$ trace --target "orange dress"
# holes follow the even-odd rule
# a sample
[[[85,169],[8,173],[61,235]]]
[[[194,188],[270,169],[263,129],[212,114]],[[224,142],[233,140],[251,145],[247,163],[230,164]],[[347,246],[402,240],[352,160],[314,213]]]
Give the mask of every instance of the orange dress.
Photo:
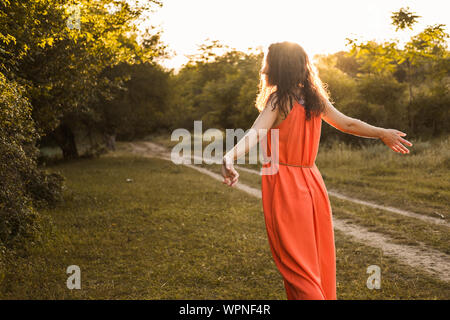
[[[278,173],[271,175],[262,175],[262,198],[265,221],[270,248],[277,267],[283,277],[288,300],[300,299],[307,300],[336,299],[336,274],[334,237],[331,206],[325,184],[315,162],[319,146],[322,120],[320,116],[307,121],[303,101],[295,102],[288,115],[278,127],[270,129],[267,136],[267,155],[271,157],[271,130],[279,129]],[[267,167],[271,164],[264,164],[263,167]]]

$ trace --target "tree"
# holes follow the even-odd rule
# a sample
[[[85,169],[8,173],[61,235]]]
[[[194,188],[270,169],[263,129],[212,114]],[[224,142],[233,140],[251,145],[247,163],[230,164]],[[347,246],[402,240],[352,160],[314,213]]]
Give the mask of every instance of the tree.
[[[412,27],[418,20],[419,16],[409,11],[409,7],[405,7],[407,8],[402,8],[397,11],[398,12],[393,12],[391,17],[392,23],[396,28],[396,31],[401,30],[408,28],[412,29]]]
[[[438,24],[433,26],[429,26],[409,40],[402,49],[398,47],[398,41],[387,41],[381,44],[371,41],[364,43],[359,43],[354,39],[349,39],[350,52],[357,60],[361,66],[360,71],[366,74],[378,76],[383,75],[389,78],[393,77],[401,83],[406,83],[408,99],[406,106],[406,113],[409,132],[417,133],[417,121],[421,121],[419,114],[425,112],[423,108],[419,106],[416,96],[430,96],[430,102],[425,104],[432,109],[431,101],[436,101],[429,94],[440,92],[441,100],[447,100],[445,79],[448,79],[449,70],[447,43],[449,36],[445,31],[445,25]],[[403,8],[391,15],[392,23],[397,30],[412,29],[420,16],[410,12],[408,8]],[[425,102],[421,97],[421,105]],[[431,92],[429,88],[435,88]]]
[[[151,63],[128,64],[124,63],[106,70],[105,74],[109,79],[113,79],[117,77],[125,79],[120,89],[114,94],[114,98],[110,100],[102,99],[93,108],[98,115],[98,121],[93,122],[88,128],[102,128],[103,131],[111,135],[116,135],[120,139],[130,140],[143,137],[158,130],[168,129],[170,120],[167,115],[167,101],[169,93],[169,81],[170,74],[162,69],[159,65]]]
[[[201,45],[198,54],[191,56],[191,60],[174,76],[173,95],[169,104],[170,111],[178,121],[172,124],[172,127],[192,128],[193,120],[202,120],[205,127],[224,128],[237,127],[242,128],[249,127],[259,113],[255,107],[255,100],[258,88],[259,72],[263,55],[260,51],[256,50],[245,53],[221,44],[215,40]],[[182,118],[176,115],[182,113]]]
[[[112,81],[100,76],[104,69],[124,62],[132,64],[139,62],[151,61],[159,55],[164,53],[164,47],[159,44],[159,33],[141,35],[143,40],[138,44],[136,21],[142,13],[153,5],[161,5],[158,1],[139,1],[85,0],[77,2],[77,9],[79,16],[78,28],[70,28],[74,10],[67,10],[73,7],[70,1],[44,0],[33,0],[27,3],[19,2],[4,2],[4,10],[6,33],[3,37],[5,48],[2,58],[3,72],[8,77],[15,77],[26,88],[26,92],[33,106],[33,115],[40,135],[51,134],[61,147],[65,158],[78,157],[73,131],[75,114],[84,113],[84,118],[91,113],[90,106],[98,100],[99,94],[108,95],[120,80]]]
[[[136,23],[143,12],[152,6],[161,6],[160,1],[100,0],[81,0],[76,3],[66,0],[40,0],[18,1],[0,0],[0,173],[0,245],[12,246],[38,229],[38,207],[43,204],[52,204],[61,197],[62,178],[57,175],[49,174],[37,167],[36,160],[38,152],[36,145],[41,137],[52,135],[62,148],[65,158],[78,157],[78,151],[74,138],[73,127],[80,121],[94,122],[97,115],[93,107],[101,98],[110,97],[123,79],[108,79],[103,73],[104,69],[123,63],[132,64],[150,62],[165,51],[159,40],[159,33],[151,30],[141,35],[142,41],[138,40]]]

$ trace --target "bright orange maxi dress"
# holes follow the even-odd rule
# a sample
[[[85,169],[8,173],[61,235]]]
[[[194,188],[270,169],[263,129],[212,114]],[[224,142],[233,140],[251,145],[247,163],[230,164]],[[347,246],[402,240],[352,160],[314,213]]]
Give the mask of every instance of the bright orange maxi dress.
[[[303,101],[296,101],[288,115],[278,127],[270,129],[267,136],[267,155],[270,156],[271,136],[271,130],[279,128],[279,165],[277,174],[262,176],[262,198],[265,221],[270,247],[276,265],[283,277],[288,300],[319,300],[323,299],[332,300],[336,299],[336,283],[335,248],[331,206],[325,184],[315,162],[318,151],[321,132],[322,118],[313,116],[307,122]],[[263,164],[265,168],[271,164]]]

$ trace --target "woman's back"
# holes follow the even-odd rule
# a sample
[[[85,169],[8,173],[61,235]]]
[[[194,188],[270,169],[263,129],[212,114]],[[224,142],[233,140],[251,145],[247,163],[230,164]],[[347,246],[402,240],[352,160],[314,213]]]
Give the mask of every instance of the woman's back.
[[[306,117],[304,101],[300,100],[295,102],[286,118],[277,126],[270,130],[278,129],[278,140],[279,162],[283,163],[307,166],[314,166],[318,151],[321,133],[321,127],[322,121],[321,117],[313,117],[306,122]],[[267,138],[268,142],[268,156],[271,156],[270,152],[272,143],[272,136],[270,131]]]

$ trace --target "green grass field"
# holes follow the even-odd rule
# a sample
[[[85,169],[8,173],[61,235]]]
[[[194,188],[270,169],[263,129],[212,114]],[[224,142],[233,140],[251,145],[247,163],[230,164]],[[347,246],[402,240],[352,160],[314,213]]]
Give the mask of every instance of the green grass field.
[[[259,299],[286,299],[282,280],[272,260],[267,240],[260,200],[224,185],[194,170],[164,160],[141,158],[123,153],[92,160],[80,160],[52,166],[51,170],[61,172],[67,179],[65,202],[55,209],[42,212],[43,217],[52,217],[45,224],[45,240],[42,245],[30,246],[27,255],[10,257],[6,260],[3,280],[0,284],[0,298],[5,299]],[[381,251],[353,241],[342,233],[336,232],[338,299],[449,299],[450,284],[435,279],[416,269],[400,264],[394,259],[384,256]],[[367,267],[374,264],[379,265],[382,271],[382,286],[380,290],[370,290],[366,288]],[[81,269],[81,290],[69,290],[66,286],[66,267],[77,264]]]

